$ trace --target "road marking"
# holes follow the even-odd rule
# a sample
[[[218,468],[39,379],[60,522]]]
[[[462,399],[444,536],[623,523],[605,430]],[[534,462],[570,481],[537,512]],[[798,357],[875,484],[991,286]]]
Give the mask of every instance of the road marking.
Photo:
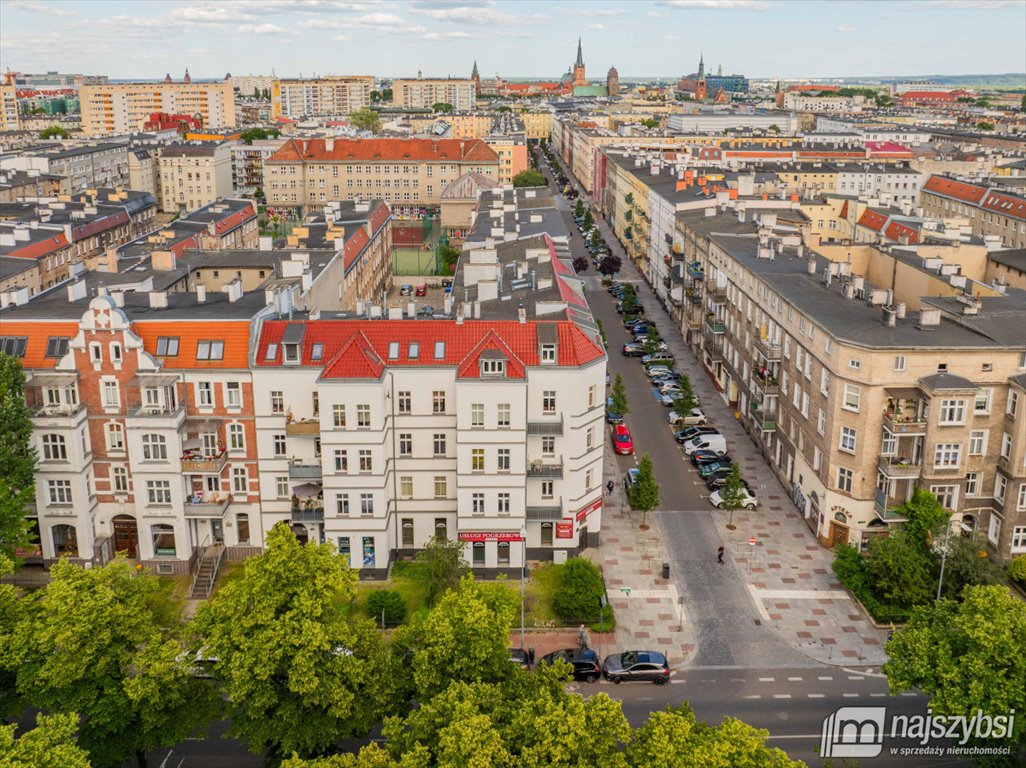
[[[884,697],[888,694],[885,693],[875,692],[870,694],[871,697],[880,698],[880,697]]]
[[[772,677],[767,677],[763,678],[759,678],[759,682],[774,682],[776,678]]]
[[[849,675],[848,678],[850,680],[862,680],[866,679],[863,676],[859,675]]]
[[[756,608],[763,620],[768,623],[772,622],[762,600],[758,595],[759,590],[755,588],[751,583],[746,585],[751,594]]]
[[[681,679],[674,679],[670,680],[671,684],[684,684],[688,681]]]
[[[857,693],[844,693],[841,695],[845,698],[856,698],[860,695]]]
[[[761,699],[761,695],[745,695],[744,698],[750,700],[756,700]]]
[[[790,699],[792,698],[791,694],[774,694],[773,697],[775,699]]]
[[[850,599],[848,593],[844,591],[834,590],[803,590],[781,589],[764,589],[754,590],[755,597],[765,600],[816,599]]]
[[[905,697],[914,697],[920,695],[913,692],[904,692],[899,694],[900,696]]]
[[[818,680],[823,681],[831,681],[834,679],[833,676],[818,676]]]
[[[817,699],[821,698],[825,698],[825,694],[812,693],[808,693],[807,696],[808,698]]]
[[[804,677],[798,676],[792,676],[787,678],[788,681],[802,681]]]

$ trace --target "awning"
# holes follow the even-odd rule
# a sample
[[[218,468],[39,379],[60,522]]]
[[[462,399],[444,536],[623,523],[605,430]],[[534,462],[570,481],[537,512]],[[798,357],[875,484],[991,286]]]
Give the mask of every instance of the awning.
[[[174,375],[168,375],[162,372],[156,372],[152,373],[139,373],[128,382],[129,386],[136,386],[157,387],[170,386],[179,383],[179,377]]]
[[[201,442],[198,438],[190,438],[183,441],[183,450],[197,450],[202,447]]]
[[[900,399],[922,399],[924,395],[923,391],[918,388],[912,387],[887,387],[885,390],[888,397]]]
[[[28,387],[63,386],[76,382],[80,377],[77,372],[71,373],[54,373],[42,374],[34,376],[28,380],[24,386]]]
[[[220,425],[219,421],[211,419],[191,418],[187,418],[184,423],[184,429],[187,434],[205,434],[218,432]]]
[[[305,483],[300,485],[293,487],[293,495],[299,498],[317,498],[323,493],[323,486],[319,484],[309,483]]]

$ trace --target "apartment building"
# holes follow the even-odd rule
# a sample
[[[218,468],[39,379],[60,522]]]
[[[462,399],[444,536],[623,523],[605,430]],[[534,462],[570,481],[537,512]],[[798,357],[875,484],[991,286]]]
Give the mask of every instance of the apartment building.
[[[163,213],[181,213],[208,205],[221,198],[233,195],[231,146],[227,143],[205,143],[201,144],[180,144],[161,147],[158,154],[162,207]]]
[[[272,117],[284,117],[297,118],[319,116],[340,116],[371,106],[370,93],[374,86],[374,78],[370,76],[333,76],[316,79],[275,79],[271,85]]]
[[[286,139],[276,139],[254,140],[250,145],[243,142],[233,143],[230,147],[232,166],[232,180],[233,194],[240,196],[253,196],[257,190],[263,188],[264,180],[264,162],[280,148]]]
[[[444,122],[450,126],[451,132],[451,138],[469,140],[484,138],[491,132],[494,121],[493,115],[485,112],[454,112],[443,116]],[[411,115],[405,118],[409,122],[416,124],[416,117]]]
[[[32,198],[56,196],[60,191],[62,177],[52,174],[42,173],[37,169],[32,169],[25,171],[11,169],[0,170],[0,203],[14,202],[24,198]]]
[[[221,199],[180,217],[160,228],[116,248],[108,248],[104,256],[108,271],[128,271],[147,266],[159,252],[166,259],[182,256],[187,250],[198,249],[208,253],[236,249],[255,249],[259,242],[259,224],[255,205],[251,200]],[[164,289],[171,290],[171,284],[162,282]],[[215,285],[219,287],[227,281],[223,280]]]
[[[471,79],[419,79],[395,79],[392,85],[394,106],[406,109],[430,109],[434,103],[448,103],[457,111],[473,110],[476,104],[476,83]]]
[[[42,289],[38,259],[28,259],[11,257],[3,254],[8,245],[4,244],[0,246],[0,297],[6,297],[3,301],[10,301],[12,297],[21,295],[26,299],[38,294]],[[2,230],[0,230],[0,237],[2,237]]]
[[[117,188],[129,186],[128,144],[121,142],[105,142],[57,148],[35,146],[18,153],[5,156],[0,161],[0,167],[9,170],[19,170],[63,177],[60,188],[60,193],[69,194],[90,188],[105,187]]]
[[[150,194],[157,202],[158,208],[162,208],[162,190],[159,180],[159,168],[155,151],[144,147],[130,149],[128,156],[128,173],[129,177],[128,188]]]
[[[0,85],[0,131],[15,131],[21,129],[20,113],[18,107],[16,86],[12,84]]]
[[[1021,195],[993,186],[954,179],[946,176],[932,175],[922,186],[920,204],[925,215],[941,218],[963,217],[967,219],[973,233],[982,237],[998,237],[1007,248],[1026,248],[1026,202]]]
[[[83,133],[88,136],[106,136],[123,135],[141,130],[152,113],[198,115],[204,128],[210,130],[236,126],[236,122],[233,87],[229,81],[198,83],[184,82],[122,83],[90,84],[82,86],[79,90]]]
[[[987,284],[986,249],[937,244],[883,250],[873,246],[821,246],[809,252],[789,227],[780,227],[773,212],[746,218],[742,211],[680,214],[683,277],[690,301],[698,308],[699,328],[687,319],[688,338],[725,400],[741,414],[743,424],[777,473],[809,525],[826,547],[841,542],[862,546],[902,520],[896,510],[917,485],[930,489],[965,530],[979,530],[1001,560],[1026,551],[1026,432],[1022,390],[1026,374],[1026,328],[1018,321],[1026,310],[1026,294],[1001,284]]]
[[[35,226],[28,222],[0,221],[0,257],[3,269],[0,278],[4,286],[3,294],[10,294],[26,301],[40,291],[67,280],[75,270],[82,268],[80,260],[75,256],[67,228],[61,225],[42,225],[37,222]],[[4,302],[11,300],[4,296]]]
[[[521,112],[519,117],[523,120],[526,138],[531,141],[549,141],[551,137],[554,114],[553,110],[543,109],[529,110],[525,112]]]
[[[291,139],[265,161],[265,192],[269,205],[320,210],[328,201],[382,199],[399,215],[418,216],[439,206],[443,189],[466,172],[477,172],[497,181],[499,174],[499,157],[485,142],[438,139]]]

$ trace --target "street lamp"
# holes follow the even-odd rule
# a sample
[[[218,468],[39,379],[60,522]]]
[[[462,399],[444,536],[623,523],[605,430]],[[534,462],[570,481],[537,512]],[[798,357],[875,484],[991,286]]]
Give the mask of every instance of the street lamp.
[[[520,534],[522,545],[521,572],[520,589],[521,594],[520,621],[521,649],[526,651],[525,638],[525,589],[526,567],[526,537],[527,535],[526,526],[520,530]]]
[[[944,541],[938,547],[941,551],[942,558],[937,590],[936,598],[937,602],[941,599],[942,589],[945,572],[946,560],[949,550],[949,541],[951,529],[951,522],[949,518],[946,524],[946,531]]]

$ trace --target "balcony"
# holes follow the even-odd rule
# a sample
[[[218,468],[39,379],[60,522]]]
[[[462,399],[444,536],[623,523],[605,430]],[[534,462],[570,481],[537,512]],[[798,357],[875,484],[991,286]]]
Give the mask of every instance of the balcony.
[[[913,388],[887,390],[887,398],[885,411],[883,417],[883,426],[896,435],[925,435],[927,426],[927,403],[921,396],[920,390]]]
[[[206,455],[196,452],[187,452],[182,456],[181,461],[182,469],[183,473],[219,474],[227,462],[227,451],[223,451],[218,455]]]
[[[186,518],[221,518],[231,502],[231,495],[226,492],[211,492],[187,497],[184,510]]]
[[[296,436],[318,436],[320,433],[320,423],[318,419],[310,419],[308,420],[289,421],[286,425],[286,434]]]
[[[293,480],[316,480],[320,481],[322,478],[322,467],[320,463],[306,463],[295,460],[289,462],[289,478]]]
[[[549,436],[553,435],[558,436],[563,436],[563,421],[561,415],[559,420],[547,421],[529,421],[527,424],[527,435],[533,435]]]
[[[887,477],[893,479],[914,479],[918,478],[922,470],[922,461],[914,462],[897,457],[891,456],[880,456],[878,459],[878,469]]]
[[[768,371],[760,369],[756,369],[754,373],[753,382],[755,389],[765,396],[768,395],[777,395],[779,392],[779,380],[774,374]]]
[[[723,360],[723,344],[722,339],[706,328],[703,332],[702,344],[702,348],[712,361]]]
[[[727,296],[727,290],[726,286],[722,286],[709,284],[706,287],[706,293],[715,303],[722,304],[726,302]]]
[[[127,416],[135,422],[128,426],[137,427],[172,428],[176,429],[181,426],[185,419],[185,409],[184,402],[170,405],[154,405],[137,402],[130,405]]]
[[[723,334],[725,331],[725,325],[722,321],[717,319],[714,315],[706,315],[705,322],[706,327],[714,334]]]
[[[781,346],[779,342],[772,341],[768,339],[765,339],[760,336],[755,338],[755,348],[766,360],[772,362],[781,360]]]
[[[700,262],[696,261],[688,265],[687,272],[688,276],[697,281],[704,281],[705,275]]]
[[[897,435],[925,435],[926,431],[927,423],[925,416],[918,416],[914,414],[903,412],[891,412],[884,412],[883,421],[884,428]]]
[[[907,518],[897,512],[897,508],[902,502],[892,499],[888,499],[885,491],[877,489],[875,500],[875,511],[879,519],[888,523],[894,523],[905,522]]]
[[[323,522],[324,518],[324,511],[323,506],[318,506],[314,506],[299,508],[293,508],[290,513],[291,521],[295,523]]]
[[[54,405],[50,406],[42,405],[36,406],[31,409],[31,415],[34,421],[34,427],[39,428],[49,427],[58,428],[74,428],[85,421],[87,413],[85,404],[80,403],[72,405]]]
[[[560,521],[563,517],[562,507],[559,505],[543,506],[526,506],[526,519],[540,521]]]
[[[774,431],[777,426],[775,419],[775,412],[763,412],[758,403],[752,403],[750,409],[753,422],[760,430],[765,432]]]
[[[563,476],[563,464],[545,464],[537,459],[527,466],[527,477],[532,478],[541,478],[545,479],[552,478],[561,479]]]

